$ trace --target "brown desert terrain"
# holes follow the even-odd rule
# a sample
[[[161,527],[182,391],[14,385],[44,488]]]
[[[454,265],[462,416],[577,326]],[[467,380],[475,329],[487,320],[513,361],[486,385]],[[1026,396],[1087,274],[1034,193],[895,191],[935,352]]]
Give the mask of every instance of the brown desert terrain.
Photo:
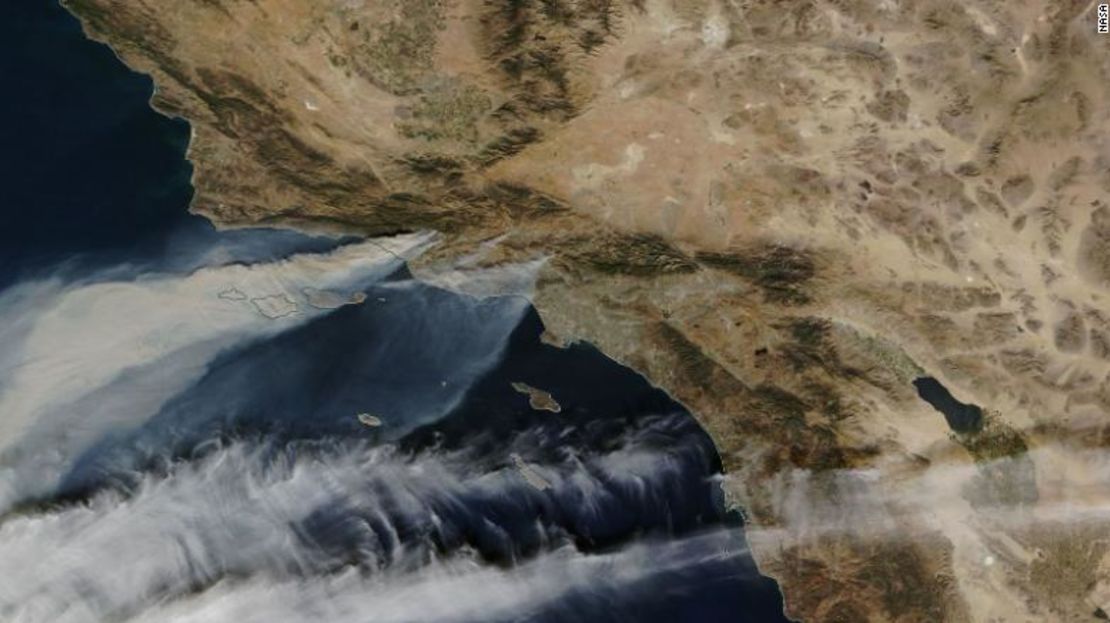
[[[66,0],[92,37],[107,42],[127,64],[155,79],[154,107],[191,122],[196,211],[227,227],[267,224],[375,235],[434,229],[441,242],[411,266],[430,281],[452,272],[518,265],[534,272],[530,295],[554,341],[586,340],[642,374],[690,408],[716,442],[726,469],[726,494],[746,514],[748,538],[762,570],[780,581],[790,617],[809,622],[902,621],[1093,621],[1110,613],[1110,161],[1110,36],[1095,33],[1095,2],[1052,0]],[[960,400],[985,409],[981,430],[957,433],[914,391],[914,378],[935,376]]]

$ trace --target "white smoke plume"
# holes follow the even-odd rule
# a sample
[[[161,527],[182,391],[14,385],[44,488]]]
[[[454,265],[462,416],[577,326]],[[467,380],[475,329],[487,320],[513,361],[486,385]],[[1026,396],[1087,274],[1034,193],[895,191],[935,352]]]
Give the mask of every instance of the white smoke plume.
[[[398,269],[404,258],[420,252],[432,239],[427,234],[416,234],[343,246],[326,254],[301,254],[273,263],[203,268],[185,276],[153,275],[130,281],[94,281],[68,284],[53,280],[24,284],[0,293],[0,471],[0,513],[18,499],[48,490],[73,456],[98,437],[143,421],[169,398],[197,380],[214,357],[232,346],[287,330],[328,311],[307,302],[304,288],[341,292],[349,296]]]
[[[442,292],[410,279],[384,280],[435,240],[429,234],[351,243],[325,253],[301,253],[276,262],[211,265],[181,275],[123,270],[34,281],[0,292],[0,620],[24,623],[96,623],[118,621],[514,621],[567,607],[561,600],[655,597],[708,563],[757,578],[738,533],[723,529],[677,540],[627,539],[640,534],[672,534],[674,525],[701,526],[709,503],[687,504],[712,469],[713,451],[685,417],[644,417],[601,451],[570,423],[539,426],[498,442],[490,454],[468,448],[404,450],[388,442],[451,411],[473,383],[499,362],[507,339],[528,309],[526,297],[541,262],[490,270],[467,267],[441,275],[440,285],[468,296],[444,299]],[[389,320],[372,334],[376,342],[352,348],[344,362],[373,382],[377,365],[403,365],[392,356],[402,351],[419,355],[407,364],[435,390],[435,397],[411,396],[411,409],[428,411],[408,421],[384,415],[384,427],[394,437],[272,439],[246,436],[231,442],[217,431],[196,427],[198,445],[181,457],[169,449],[171,439],[207,414],[189,408],[246,404],[268,346],[303,329],[370,318]],[[303,342],[293,341],[279,368],[312,371],[332,353],[326,349],[300,357]],[[67,502],[54,498],[68,477],[102,469],[108,476]],[[93,470],[85,469],[89,450],[112,446]],[[581,547],[580,538],[621,548],[607,553]],[[567,447],[567,436],[584,436],[582,447]],[[158,468],[130,459],[139,455],[155,458]]]

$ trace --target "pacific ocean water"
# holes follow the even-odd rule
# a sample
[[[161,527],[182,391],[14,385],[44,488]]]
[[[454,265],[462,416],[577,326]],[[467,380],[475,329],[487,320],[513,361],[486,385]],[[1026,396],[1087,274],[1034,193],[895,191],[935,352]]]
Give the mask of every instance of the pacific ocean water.
[[[150,110],[151,80],[126,69],[107,47],[85,39],[77,21],[53,2],[18,0],[0,7],[0,79],[9,88],[0,105],[0,167],[4,224],[0,231],[0,578],[0,610],[0,621],[93,621],[785,621],[777,584],[757,572],[737,516],[726,513],[719,489],[720,461],[712,442],[683,406],[585,343],[560,348],[544,343],[539,315],[519,297],[475,298],[415,281],[386,245],[414,253],[430,242],[417,234],[396,242],[337,239],[266,228],[223,232],[188,212],[191,168],[185,158],[189,125]],[[533,410],[513,382],[549,391],[562,407],[559,413]],[[361,412],[381,418],[380,428],[358,421]]]

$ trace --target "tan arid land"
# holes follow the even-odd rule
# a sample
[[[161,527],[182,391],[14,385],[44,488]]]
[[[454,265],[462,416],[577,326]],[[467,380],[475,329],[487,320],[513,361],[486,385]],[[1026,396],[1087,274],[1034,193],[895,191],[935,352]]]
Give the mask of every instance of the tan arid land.
[[[790,616],[803,621],[1095,621],[1110,610],[1110,36],[1096,33],[1096,2],[1047,0],[66,0],[93,37],[109,43],[126,63],[157,81],[156,108],[192,122],[196,196],[192,209],[226,226],[273,224],[374,234],[432,229],[442,241],[412,265],[420,276],[512,264],[539,268],[532,298],[554,340],[588,340],[689,406],[714,438],[725,462],[727,494],[747,514],[749,538],[762,571],[780,580]],[[954,435],[910,383],[924,373],[939,378],[960,400],[984,406],[989,415],[981,433]]]

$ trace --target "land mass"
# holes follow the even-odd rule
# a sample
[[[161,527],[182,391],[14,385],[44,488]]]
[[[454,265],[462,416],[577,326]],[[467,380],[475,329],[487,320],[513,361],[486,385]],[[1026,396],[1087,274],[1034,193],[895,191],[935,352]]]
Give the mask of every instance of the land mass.
[[[224,226],[277,225],[368,234],[436,230],[442,242],[412,264],[417,275],[518,265],[536,267],[534,303],[553,341],[587,340],[688,405],[716,442],[726,470],[725,493],[746,514],[748,539],[761,569],[781,582],[789,615],[803,621],[995,621],[1090,620],[1110,606],[1106,519],[1110,398],[1110,122],[1110,38],[1095,34],[1095,2],[1067,0],[781,0],[328,0],[65,0],[92,37],[108,43],[128,65],[155,78],[154,107],[192,123],[193,210]],[[979,429],[955,433],[915,392],[914,378],[938,378],[958,401],[984,409]]]
[[[528,397],[530,406],[533,410],[540,411],[548,411],[552,413],[557,413],[561,412],[561,406],[549,392],[542,390],[520,382],[514,382],[511,385],[514,390]]]

